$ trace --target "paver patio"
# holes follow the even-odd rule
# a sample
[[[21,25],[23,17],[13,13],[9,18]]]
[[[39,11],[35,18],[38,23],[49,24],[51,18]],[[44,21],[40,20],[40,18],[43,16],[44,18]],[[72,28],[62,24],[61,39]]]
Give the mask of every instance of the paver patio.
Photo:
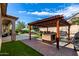
[[[32,47],[34,49],[38,51],[42,54],[46,56],[77,56],[78,55],[76,51],[73,51],[75,50],[71,48],[67,48],[70,46],[63,47],[65,46],[61,46],[59,50],[58,51],[55,45],[51,45],[44,43],[40,40],[32,39],[33,40],[26,39],[24,40],[20,40],[27,45]],[[73,45],[71,44],[70,44],[71,46]]]

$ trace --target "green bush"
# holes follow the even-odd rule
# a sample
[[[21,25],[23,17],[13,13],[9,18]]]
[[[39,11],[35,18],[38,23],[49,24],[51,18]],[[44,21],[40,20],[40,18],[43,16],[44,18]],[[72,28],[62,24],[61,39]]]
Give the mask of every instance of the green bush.
[[[16,30],[15,32],[18,33],[20,32]]]
[[[22,30],[21,32],[22,34],[25,33],[29,33],[29,30]]]

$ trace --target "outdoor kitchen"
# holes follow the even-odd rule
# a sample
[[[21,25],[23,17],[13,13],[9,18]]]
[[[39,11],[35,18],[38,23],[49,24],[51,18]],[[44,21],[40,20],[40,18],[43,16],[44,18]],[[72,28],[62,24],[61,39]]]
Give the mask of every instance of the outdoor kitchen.
[[[43,31],[42,34],[42,40],[43,42],[51,44],[56,41],[56,33],[54,32],[49,32]]]

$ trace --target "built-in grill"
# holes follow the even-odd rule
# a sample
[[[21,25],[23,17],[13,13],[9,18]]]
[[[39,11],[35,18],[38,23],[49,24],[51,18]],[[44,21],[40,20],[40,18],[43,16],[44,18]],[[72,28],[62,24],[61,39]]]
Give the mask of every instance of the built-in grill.
[[[51,44],[56,41],[56,33],[54,32],[42,32],[42,40],[43,42]]]

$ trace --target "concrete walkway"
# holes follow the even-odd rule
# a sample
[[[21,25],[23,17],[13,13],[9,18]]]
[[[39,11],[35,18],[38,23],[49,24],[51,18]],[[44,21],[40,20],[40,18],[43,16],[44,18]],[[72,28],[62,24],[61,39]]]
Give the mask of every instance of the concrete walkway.
[[[29,38],[29,34],[18,34],[20,35],[16,35],[16,40],[21,40],[28,39]],[[2,40],[2,42],[7,42],[11,41],[11,36],[6,36],[8,37],[3,37]]]
[[[18,34],[20,35],[16,35],[16,40],[20,40],[29,39],[29,34]],[[11,41],[11,36],[6,36],[8,37],[3,37],[2,40],[2,42],[7,42]],[[32,34],[32,36],[33,36],[33,35]]]
[[[59,50],[57,50],[56,45],[49,45],[45,43],[42,42],[42,41],[34,39],[30,40],[26,39],[25,40],[21,40],[22,42],[29,46],[38,51],[42,54],[46,56],[77,56],[77,54],[74,50],[74,49],[62,46],[62,48],[61,46]],[[70,43],[70,45],[71,45],[71,44]]]

